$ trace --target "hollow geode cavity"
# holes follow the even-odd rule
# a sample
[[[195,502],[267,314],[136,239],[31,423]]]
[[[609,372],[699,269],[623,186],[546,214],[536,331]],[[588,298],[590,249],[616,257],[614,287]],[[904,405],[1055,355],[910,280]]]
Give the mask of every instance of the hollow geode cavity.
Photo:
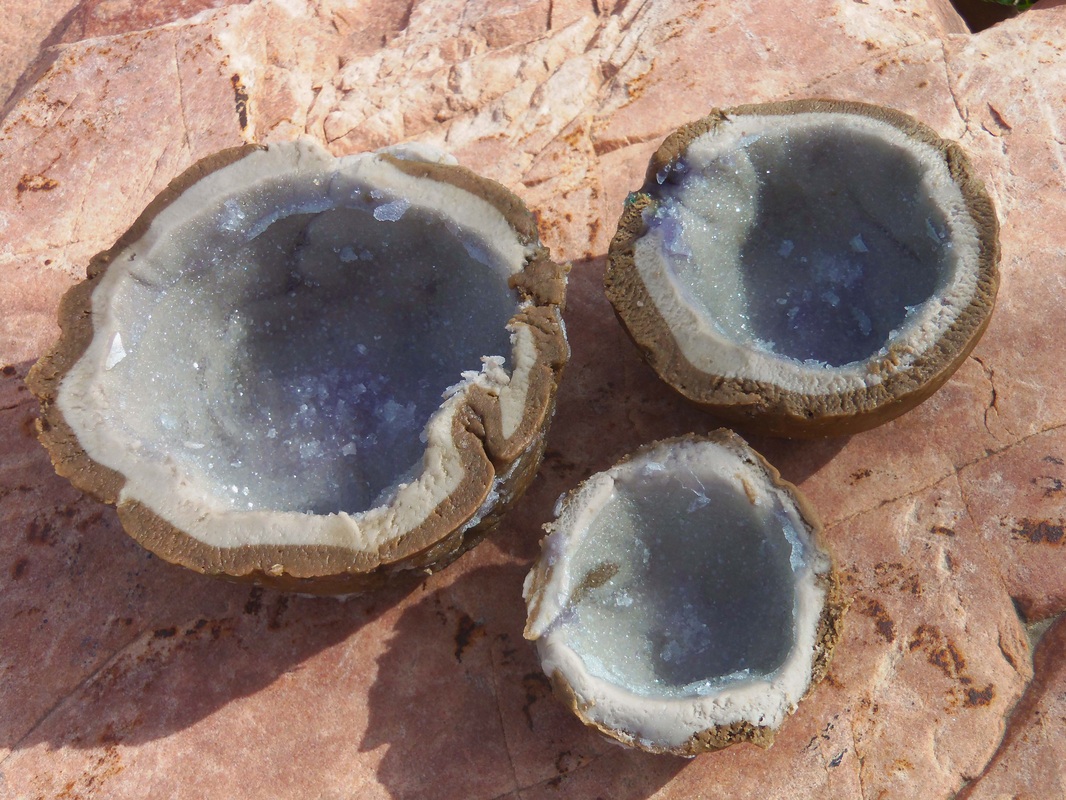
[[[561,317],[566,273],[538,242],[534,218],[513,194],[427,149],[411,147],[336,159],[314,142],[301,142],[227,150],[193,165],[156,199],[114,247],[91,260],[87,280],[70,290],[60,307],[61,341],[32,370],[29,383],[42,402],[41,435],[59,472],[79,488],[115,505],[129,535],[164,559],[207,573],[309,592],[348,592],[375,586],[397,571],[438,569],[473,545],[523,490],[538,466],[559,376],[568,355]]]
[[[715,413],[760,433],[789,436],[837,435],[868,429],[903,413],[931,395],[965,359],[989,323],[998,284],[998,226],[993,205],[961,149],[912,118],[892,109],[851,102],[811,100],[743,106],[716,112],[673,133],[652,157],[643,188],[630,196],[611,247],[606,282],[607,295],[633,340],[659,375],[683,395]]]
[[[839,634],[844,605],[827,553],[819,542],[820,524],[798,492],[739,437],[724,429],[704,438],[690,436],[649,445],[604,473],[595,474],[560,502],[539,559],[526,580],[525,593],[529,611],[526,636],[536,642],[543,668],[557,692],[583,722],[624,743],[650,751],[692,755],[746,740],[767,747],[786,716],[824,673]]]

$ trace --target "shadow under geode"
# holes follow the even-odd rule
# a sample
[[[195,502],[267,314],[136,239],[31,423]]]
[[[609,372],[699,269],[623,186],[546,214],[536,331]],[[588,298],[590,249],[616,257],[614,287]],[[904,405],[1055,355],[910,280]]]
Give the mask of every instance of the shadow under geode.
[[[290,596],[209,579],[155,559],[123,533],[113,509],[81,494],[56,475],[32,428],[37,405],[21,383],[32,362],[4,367],[0,385],[0,516],[0,564],[7,564],[0,598],[0,638],[8,664],[0,691],[0,747],[26,749],[38,743],[86,748],[159,739],[191,726],[236,699],[256,693],[319,652],[349,638],[403,598],[412,587],[399,587],[348,601]],[[381,781],[396,797],[417,796],[429,786],[459,792],[486,775],[503,790],[573,781],[610,746],[582,727],[551,697],[530,647],[520,638],[524,619],[521,584],[558,496],[641,445],[665,437],[710,431],[721,425],[668,388],[642,360],[615,317],[602,291],[603,257],[574,263],[566,318],[574,357],[563,379],[544,464],[528,491],[489,537],[497,549],[525,563],[474,570],[403,611],[370,694],[370,724],[361,749],[389,748],[378,770]],[[798,482],[834,457],[846,440],[798,442],[751,439],[790,480]],[[608,760],[622,759],[648,785],[666,783],[684,763],[616,750]],[[510,764],[516,751],[524,759],[518,772],[499,778],[493,765]],[[510,738],[490,737],[492,725]]]
[[[551,520],[556,499],[592,474],[609,468],[624,456],[651,442],[690,433],[702,434],[731,425],[693,405],[660,379],[642,358],[614,313],[603,291],[604,256],[574,263],[570,276],[565,317],[572,356],[559,388],[556,412],[549,433],[544,461],[538,474],[518,508],[504,519],[500,533],[513,527],[512,535],[493,535],[499,547],[524,559],[536,557],[542,524]],[[741,429],[737,430],[780,471],[785,479],[798,484],[827,464],[849,442],[847,437],[819,440],[790,440],[751,435]]]
[[[192,726],[234,700],[257,693],[317,653],[352,636],[411,591],[412,584],[349,600],[293,596],[209,578],[160,561],[124,534],[113,509],[81,493],[56,474],[33,429],[38,406],[22,382],[31,362],[4,367],[0,376],[0,563],[3,567],[0,618],[4,679],[0,684],[0,748],[28,749],[39,743],[86,748],[159,739]]]
[[[617,320],[602,291],[603,257],[573,264],[565,318],[573,355],[560,387],[543,464],[528,491],[490,536],[490,546],[519,559],[519,563],[473,569],[404,610],[395,626],[387,649],[378,659],[377,678],[369,693],[369,720],[361,751],[385,749],[377,777],[394,798],[493,798],[517,792],[526,800],[541,796],[574,798],[645,798],[657,793],[689,762],[620,748],[581,725],[553,695],[530,644],[521,638],[526,615],[520,589],[558,497],[645,443],[691,432],[706,433],[724,424],[693,406],[660,380],[645,363]],[[797,442],[750,437],[793,482],[799,482],[831,460],[848,440]]]
[[[653,795],[687,764],[686,760],[625,750],[582,725],[553,695],[537,661],[533,646],[522,638],[526,609],[520,593],[527,567],[521,563],[474,568],[406,608],[394,627],[385,652],[378,659],[376,680],[369,693],[369,720],[360,751],[385,750],[377,772],[378,780],[396,800],[432,797],[436,800],[485,800],[519,792],[532,800],[540,790],[570,800],[610,796],[618,800],[635,800]],[[607,759],[612,772],[623,780],[616,787],[586,785],[582,776]]]

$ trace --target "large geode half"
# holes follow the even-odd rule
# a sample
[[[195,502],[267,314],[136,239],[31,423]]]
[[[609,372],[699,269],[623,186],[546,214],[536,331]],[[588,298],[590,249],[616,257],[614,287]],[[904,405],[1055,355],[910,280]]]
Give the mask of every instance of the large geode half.
[[[737,435],[723,430],[706,437],[684,437],[648,445],[610,469],[594,475],[561,500],[538,559],[525,584],[528,613],[526,637],[535,641],[543,668],[558,693],[582,721],[618,741],[653,752],[693,755],[746,740],[767,747],[785,718],[824,673],[838,638],[845,604],[813,511],[793,486]]]
[[[610,302],[647,360],[667,383],[706,409],[758,432],[789,436],[838,435],[870,428],[905,412],[932,394],[965,359],[989,323],[998,284],[998,225],[992,204],[961,148],[900,111],[854,102],[811,100],[741,106],[713,113],[671,134],[652,158],[643,187],[630,197],[611,246],[605,284]]]
[[[87,280],[69,290],[60,307],[61,340],[32,370],[28,382],[41,401],[40,431],[58,472],[79,488],[115,505],[126,531],[156,555],[194,570],[308,592],[347,592],[373,587],[397,571],[438,569],[472,546],[524,489],[539,464],[559,376],[569,354],[561,318],[566,272],[539,243],[534,218],[513,194],[439,154],[417,146],[336,159],[313,141],[227,150],[193,165],[156,199],[115,246],[91,260]]]

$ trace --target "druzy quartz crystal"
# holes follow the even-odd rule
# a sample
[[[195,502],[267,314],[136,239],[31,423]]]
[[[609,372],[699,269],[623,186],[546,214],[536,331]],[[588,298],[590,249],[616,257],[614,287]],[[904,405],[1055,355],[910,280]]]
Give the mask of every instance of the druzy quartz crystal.
[[[336,159],[312,141],[228,150],[196,165],[172,184],[114,247],[93,260],[87,281],[70,291],[61,309],[62,340],[35,368],[29,381],[42,400],[42,436],[59,471],[81,488],[117,505],[124,526],[135,538],[166,559],[206,572],[312,592],[350,591],[374,586],[396,571],[437,569],[475,542],[526,485],[537,465],[560,371],[568,353],[560,316],[566,274],[538,243],[533,218],[513,195],[426,148],[411,147]]]
[[[643,188],[630,197],[611,248],[606,281],[608,296],[633,339],[659,374],[682,394],[717,413],[758,431],[791,436],[849,433],[874,426],[916,405],[945,381],[973,347],[989,322],[998,283],[997,225],[993,206],[961,150],[913,119],[891,109],[836,101],[796,101],[720,110],[672,134],[653,157]]]
[[[839,632],[842,602],[814,513],[791,485],[735,434],[722,430],[706,438],[688,437],[649,445],[604,473],[597,474],[561,500],[540,557],[524,587],[530,614],[525,635],[536,641],[543,668],[562,697],[585,723],[624,743],[651,751],[691,755],[744,740],[769,745],[777,728],[824,671]]]

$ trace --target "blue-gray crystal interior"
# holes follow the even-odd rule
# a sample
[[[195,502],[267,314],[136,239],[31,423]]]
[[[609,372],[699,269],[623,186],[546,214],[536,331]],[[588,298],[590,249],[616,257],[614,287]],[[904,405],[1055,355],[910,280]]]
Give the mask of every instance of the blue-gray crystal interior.
[[[615,482],[615,492],[591,524],[569,569],[577,584],[588,573],[611,577],[588,591],[579,590],[562,620],[567,640],[592,674],[642,695],[674,697],[704,694],[728,682],[772,674],[783,664],[793,645],[795,620],[794,571],[805,564],[804,546],[780,509],[753,504],[735,483],[684,472],[650,471],[646,468],[639,478]]]
[[[231,508],[325,513],[362,511],[374,507],[395,484],[420,472],[425,424],[442,403],[442,393],[468,370],[481,370],[481,356],[510,356],[510,335],[505,325],[517,309],[517,294],[507,286],[507,268],[484,242],[435,213],[364,187],[355,187],[341,204],[316,192],[293,189],[281,211],[253,194],[240,202],[229,200],[169,236],[170,267],[133,271],[108,302],[123,340],[121,360],[111,366],[109,380],[122,382],[122,406],[152,410],[123,422],[149,431],[142,446],[206,482],[217,501]]]
[[[867,131],[824,124],[745,137],[737,149],[701,165],[682,158],[659,174],[658,205],[644,215],[650,229],[662,231],[664,256],[685,288],[685,295],[730,339],[800,361],[839,367],[877,355],[912,312],[947,284],[953,250],[947,220],[922,184],[923,169],[912,152]],[[710,244],[702,250],[692,237],[703,237]]]

